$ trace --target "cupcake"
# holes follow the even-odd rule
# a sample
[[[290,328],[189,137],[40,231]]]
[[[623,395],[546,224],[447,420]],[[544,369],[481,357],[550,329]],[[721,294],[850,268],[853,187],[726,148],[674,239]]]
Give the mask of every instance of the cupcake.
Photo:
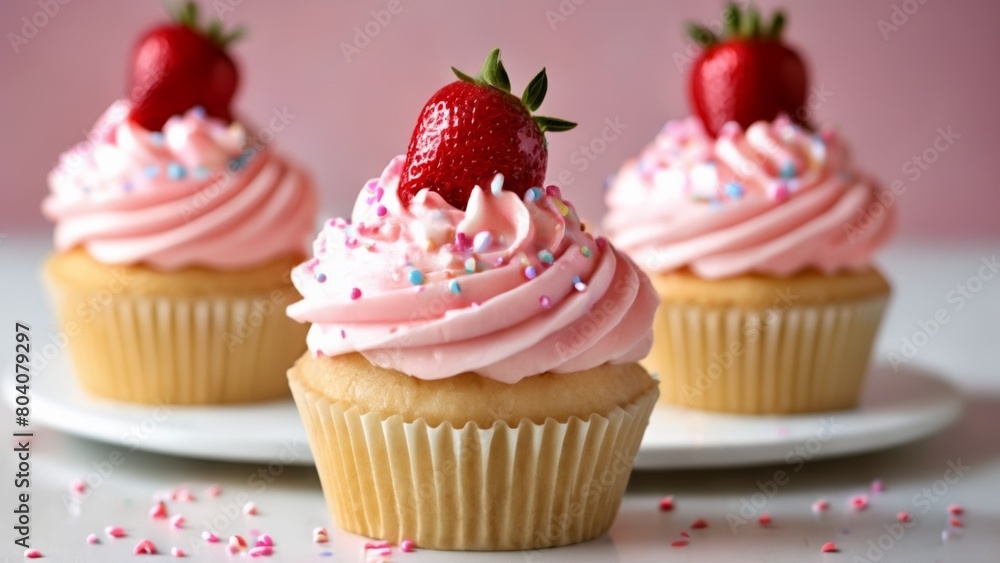
[[[265,128],[254,134],[231,115],[229,107],[239,76],[224,47],[235,37],[221,33],[215,24],[208,33],[198,29],[193,4],[188,4],[177,22],[159,26],[141,38],[135,49],[129,98],[114,102],[96,124],[86,140],[63,154],[49,177],[50,193],[43,203],[43,213],[55,223],[55,251],[44,267],[80,385],[88,392],[102,398],[141,403],[199,404],[256,401],[288,396],[285,371],[304,350],[305,329],[282,314],[285,307],[297,298],[288,271],[305,257],[316,210],[316,198],[310,177],[297,166],[274,152],[266,143],[275,132]]]
[[[890,292],[889,284],[871,263],[873,252],[885,243],[894,223],[894,211],[878,184],[856,168],[841,138],[827,127],[815,132],[807,125],[805,71],[800,58],[780,41],[781,15],[765,30],[755,23],[739,30],[740,14],[735,11],[735,38],[713,39],[691,69],[692,95],[696,116],[670,121],[638,158],[627,161],[609,184],[604,232],[648,273],[662,301],[654,322],[654,346],[643,364],[661,377],[661,401],[694,408],[748,414],[807,412],[851,408],[857,404],[875,336]],[[760,20],[752,13],[741,18],[752,23]],[[704,39],[705,30],[694,30]]]
[[[396,158],[361,190],[350,218],[326,222],[314,244],[314,256],[295,269],[292,278],[303,299],[287,308],[291,318],[310,323],[307,352],[287,374],[306,428],[326,499],[335,522],[348,531],[391,542],[408,539],[425,548],[455,550],[511,550],[547,547],[583,541],[605,532],[613,521],[658,390],[655,380],[637,363],[649,350],[656,297],[647,279],[626,256],[585,230],[574,209],[554,186],[540,188],[547,158],[543,132],[571,128],[570,122],[530,116],[544,95],[545,71],[535,78],[520,101],[512,95],[496,50],[476,78],[459,73],[460,80],[444,87],[425,105],[406,156]]]

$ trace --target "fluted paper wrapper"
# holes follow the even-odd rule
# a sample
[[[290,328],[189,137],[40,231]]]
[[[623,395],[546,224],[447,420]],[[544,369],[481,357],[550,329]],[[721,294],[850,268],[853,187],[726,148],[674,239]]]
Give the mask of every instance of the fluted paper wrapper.
[[[663,302],[655,315],[653,351],[642,363],[649,371],[659,373],[661,383],[661,401],[693,408],[747,414],[770,414],[808,412],[853,408],[858,402],[872,347],[888,298],[881,296],[864,300],[793,306],[785,310],[703,306],[695,304]]]
[[[304,352],[307,327],[288,319],[284,312],[285,304],[295,301],[296,294],[290,286],[280,289],[284,296],[275,303],[275,289],[230,296],[192,297],[99,293],[77,289],[70,284],[49,280],[78,381],[89,393],[103,398],[140,403],[207,404],[247,402],[281,398],[289,395],[285,371]]]
[[[304,387],[291,376],[291,388],[307,430],[326,500],[335,521],[344,529],[373,538],[397,542],[409,538],[422,548],[452,550],[522,550],[571,544],[593,538],[608,530],[615,517],[645,428],[658,393],[655,386],[633,403],[602,416],[593,414],[584,419],[574,417],[563,423],[550,418],[541,424],[523,420],[514,428],[501,421],[486,429],[471,423],[459,429],[446,422],[434,428],[421,419],[406,423],[400,415],[383,416],[330,400]]]

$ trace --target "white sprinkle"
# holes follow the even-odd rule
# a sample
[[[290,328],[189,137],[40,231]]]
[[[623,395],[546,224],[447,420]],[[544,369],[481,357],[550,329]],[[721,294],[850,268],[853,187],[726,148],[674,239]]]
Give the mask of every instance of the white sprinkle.
[[[474,236],[473,243],[473,248],[475,252],[480,253],[484,252],[488,249],[492,242],[492,237],[489,231],[481,231]]]
[[[503,174],[498,173],[491,182],[491,191],[493,195],[499,195],[502,190],[504,182],[504,178]]]

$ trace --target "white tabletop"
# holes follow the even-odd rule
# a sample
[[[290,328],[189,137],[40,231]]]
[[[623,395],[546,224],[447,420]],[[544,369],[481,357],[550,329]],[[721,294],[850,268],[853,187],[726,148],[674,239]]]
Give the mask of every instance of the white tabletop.
[[[1000,242],[986,243],[899,243],[886,252],[881,262],[894,284],[894,299],[877,348],[881,362],[892,354],[916,353],[910,361],[947,376],[966,395],[966,411],[957,424],[933,438],[884,452],[833,460],[733,470],[634,473],[617,519],[609,534],[582,545],[541,551],[485,554],[393,551],[392,561],[579,561],[798,561],[1000,562],[1000,346],[1000,276],[981,266],[1000,251]],[[31,446],[31,545],[52,561],[73,563],[127,561],[139,539],[150,538],[163,554],[176,544],[191,554],[198,549],[192,542],[207,526],[218,530],[224,541],[232,534],[268,533],[275,539],[274,561],[365,561],[362,538],[338,531],[329,520],[314,469],[281,465],[242,465],[166,457],[73,438],[35,427],[36,436]],[[9,345],[0,345],[0,363],[11,361],[14,320],[30,322],[36,345],[54,329],[36,273],[49,244],[45,238],[12,235],[0,240],[3,287],[0,304]],[[1,553],[10,561],[22,561],[23,549],[12,544],[15,459],[10,449],[0,456]],[[185,515],[187,526],[179,531],[146,515],[156,495],[186,485],[197,499],[190,503],[168,503],[171,511]],[[232,558],[222,544],[204,546],[192,560],[229,562]],[[79,477],[101,482],[80,501],[73,501],[67,486]],[[948,321],[931,337],[913,336],[941,310]],[[961,529],[949,528],[946,507],[954,502],[965,508]],[[862,492],[870,494],[870,507],[863,512],[849,509],[849,498]],[[16,431],[9,403],[0,407],[3,432]],[[312,543],[311,530],[319,525],[330,529],[329,544]],[[121,525],[129,536],[115,541],[103,535],[104,527]],[[818,517],[809,508],[820,497],[830,501],[830,510]],[[237,510],[248,499],[259,505],[259,515],[245,516]],[[676,508],[668,513],[657,509],[660,498],[673,494]],[[901,510],[913,514],[912,526],[892,526]],[[840,553],[819,553],[822,543],[835,541]],[[686,547],[671,547],[685,529],[691,537]],[[212,484],[222,487],[221,496],[209,499],[205,490]],[[869,491],[872,480],[881,480],[885,488],[880,494]],[[86,545],[88,533],[101,535],[101,545]],[[705,518],[707,529],[690,530],[695,518]],[[774,522],[765,529],[756,520],[766,512]],[[955,286],[968,284],[967,298]],[[903,338],[919,344],[909,350]],[[994,278],[967,282],[980,275]]]

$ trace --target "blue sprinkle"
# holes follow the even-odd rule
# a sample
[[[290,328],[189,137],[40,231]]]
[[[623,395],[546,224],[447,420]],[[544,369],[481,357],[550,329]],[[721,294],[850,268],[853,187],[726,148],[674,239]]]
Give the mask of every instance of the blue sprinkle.
[[[573,277],[572,281],[574,285],[581,283],[582,280],[581,279],[579,275]]]
[[[537,272],[534,266],[527,266],[524,270],[524,275],[526,279],[531,280],[537,276]]]
[[[502,190],[504,182],[504,178],[503,174],[497,173],[491,182],[490,188],[493,195],[499,195]]]
[[[728,196],[733,199],[739,199],[743,196],[744,192],[743,187],[739,183],[735,182],[730,182],[725,185],[724,189],[724,193]]]
[[[475,258],[469,257],[465,262],[465,271],[468,273],[475,273],[477,268],[477,264]]]
[[[133,189],[133,184],[130,182],[124,182],[123,187],[124,191],[129,192]]]
[[[543,263],[547,264],[551,264],[554,262],[554,258],[551,252],[544,249],[538,252],[538,257]]]
[[[449,288],[455,295],[461,294],[461,289],[459,285],[458,281],[453,279],[449,283]]]
[[[167,165],[167,175],[170,179],[175,180],[179,180],[185,177],[186,172],[183,166],[175,162],[173,162]]]
[[[415,269],[411,269],[408,275],[409,282],[413,285],[419,285],[423,283],[424,277],[421,271]]]
[[[195,167],[193,174],[196,179],[206,179],[209,175],[208,169],[204,165],[199,165]]]
[[[206,114],[205,109],[201,106],[195,106],[191,111],[192,115],[200,119],[205,118]]]
[[[323,273],[319,273],[317,276],[317,280],[319,283],[323,283],[327,280],[327,276]]]
[[[533,187],[526,191],[524,198],[526,202],[532,202],[540,200],[543,197],[544,193],[541,188],[537,187]]]
[[[159,173],[159,166],[155,165],[148,165],[144,170],[144,176],[151,179],[156,177]]]
[[[785,161],[781,168],[780,173],[780,177],[785,179],[792,178],[796,175],[796,169],[794,163],[791,161]]]
[[[330,551],[323,551],[319,553],[319,556],[325,557],[329,557],[333,555],[334,554]]]
[[[149,136],[150,141],[153,145],[158,146],[163,145],[164,141],[164,136],[162,132],[151,132]]]

